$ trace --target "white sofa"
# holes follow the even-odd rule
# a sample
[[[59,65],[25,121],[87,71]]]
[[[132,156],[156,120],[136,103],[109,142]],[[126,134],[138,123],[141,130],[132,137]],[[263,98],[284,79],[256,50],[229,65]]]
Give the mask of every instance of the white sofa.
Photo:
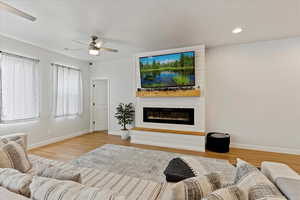
[[[298,174],[288,166],[284,164],[280,163],[270,162],[263,162],[261,166],[261,170],[282,192],[289,200],[300,200],[300,175]],[[31,200],[27,198],[13,193],[8,191],[0,186],[0,200]],[[14,140],[20,143],[27,149],[28,144],[27,135],[23,133],[11,134],[13,135],[1,136],[0,138],[5,138],[9,140]],[[43,158],[35,156],[31,156],[32,158],[31,160],[33,164],[40,161],[47,162],[52,165],[57,165],[66,167],[70,169],[72,165],[59,161],[53,161]],[[154,200],[163,199],[172,184],[169,183],[162,185],[159,194]],[[148,185],[152,185],[153,188],[157,188],[160,187],[157,183],[154,183],[149,181]],[[91,169],[95,171],[94,175],[98,173],[96,169]],[[124,176],[123,178],[127,179],[131,177]],[[81,171],[86,171],[87,169],[82,168]],[[100,183],[103,180],[99,180]],[[140,191],[136,191],[137,194]],[[141,198],[146,200],[147,198]]]

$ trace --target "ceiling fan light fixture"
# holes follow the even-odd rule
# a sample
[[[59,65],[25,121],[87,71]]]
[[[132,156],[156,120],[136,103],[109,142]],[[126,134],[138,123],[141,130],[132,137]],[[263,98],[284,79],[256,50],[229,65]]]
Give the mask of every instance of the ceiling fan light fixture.
[[[241,27],[237,27],[233,29],[232,32],[234,34],[238,34],[244,31],[243,30]]]
[[[89,49],[89,54],[92,55],[96,56],[99,55],[100,51],[96,49]]]

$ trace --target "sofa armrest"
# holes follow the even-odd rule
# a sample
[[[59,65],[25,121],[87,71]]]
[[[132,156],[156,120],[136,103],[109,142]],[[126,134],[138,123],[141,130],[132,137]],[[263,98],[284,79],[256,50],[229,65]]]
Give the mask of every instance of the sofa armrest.
[[[261,170],[264,175],[270,180],[274,183],[276,183],[276,179],[280,177],[281,178],[288,178],[299,179],[300,181],[300,175],[297,173],[287,165],[282,163],[272,162],[264,161],[266,162],[262,162],[261,166]]]
[[[288,199],[289,200],[299,200],[300,196],[300,179],[286,178],[285,178],[280,177],[276,179],[276,184],[277,186],[280,190]]]
[[[10,141],[15,141],[19,143],[21,143],[21,144],[27,151],[28,145],[28,135],[25,133],[17,133],[8,135],[0,136],[0,138],[2,138],[6,139]]]

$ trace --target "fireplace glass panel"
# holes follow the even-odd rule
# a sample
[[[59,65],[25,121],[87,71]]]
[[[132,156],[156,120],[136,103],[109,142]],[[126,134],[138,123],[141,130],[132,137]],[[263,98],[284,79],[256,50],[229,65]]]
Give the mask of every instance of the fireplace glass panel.
[[[144,107],[143,110],[143,122],[158,123],[177,124],[194,125],[194,109],[192,108],[156,108]]]

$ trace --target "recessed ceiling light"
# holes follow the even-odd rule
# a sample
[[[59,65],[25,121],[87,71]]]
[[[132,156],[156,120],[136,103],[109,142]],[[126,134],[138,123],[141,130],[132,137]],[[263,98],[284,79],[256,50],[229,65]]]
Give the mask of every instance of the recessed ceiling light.
[[[236,28],[232,30],[233,35],[234,34],[238,34],[242,32],[244,30],[240,27],[236,27]]]

